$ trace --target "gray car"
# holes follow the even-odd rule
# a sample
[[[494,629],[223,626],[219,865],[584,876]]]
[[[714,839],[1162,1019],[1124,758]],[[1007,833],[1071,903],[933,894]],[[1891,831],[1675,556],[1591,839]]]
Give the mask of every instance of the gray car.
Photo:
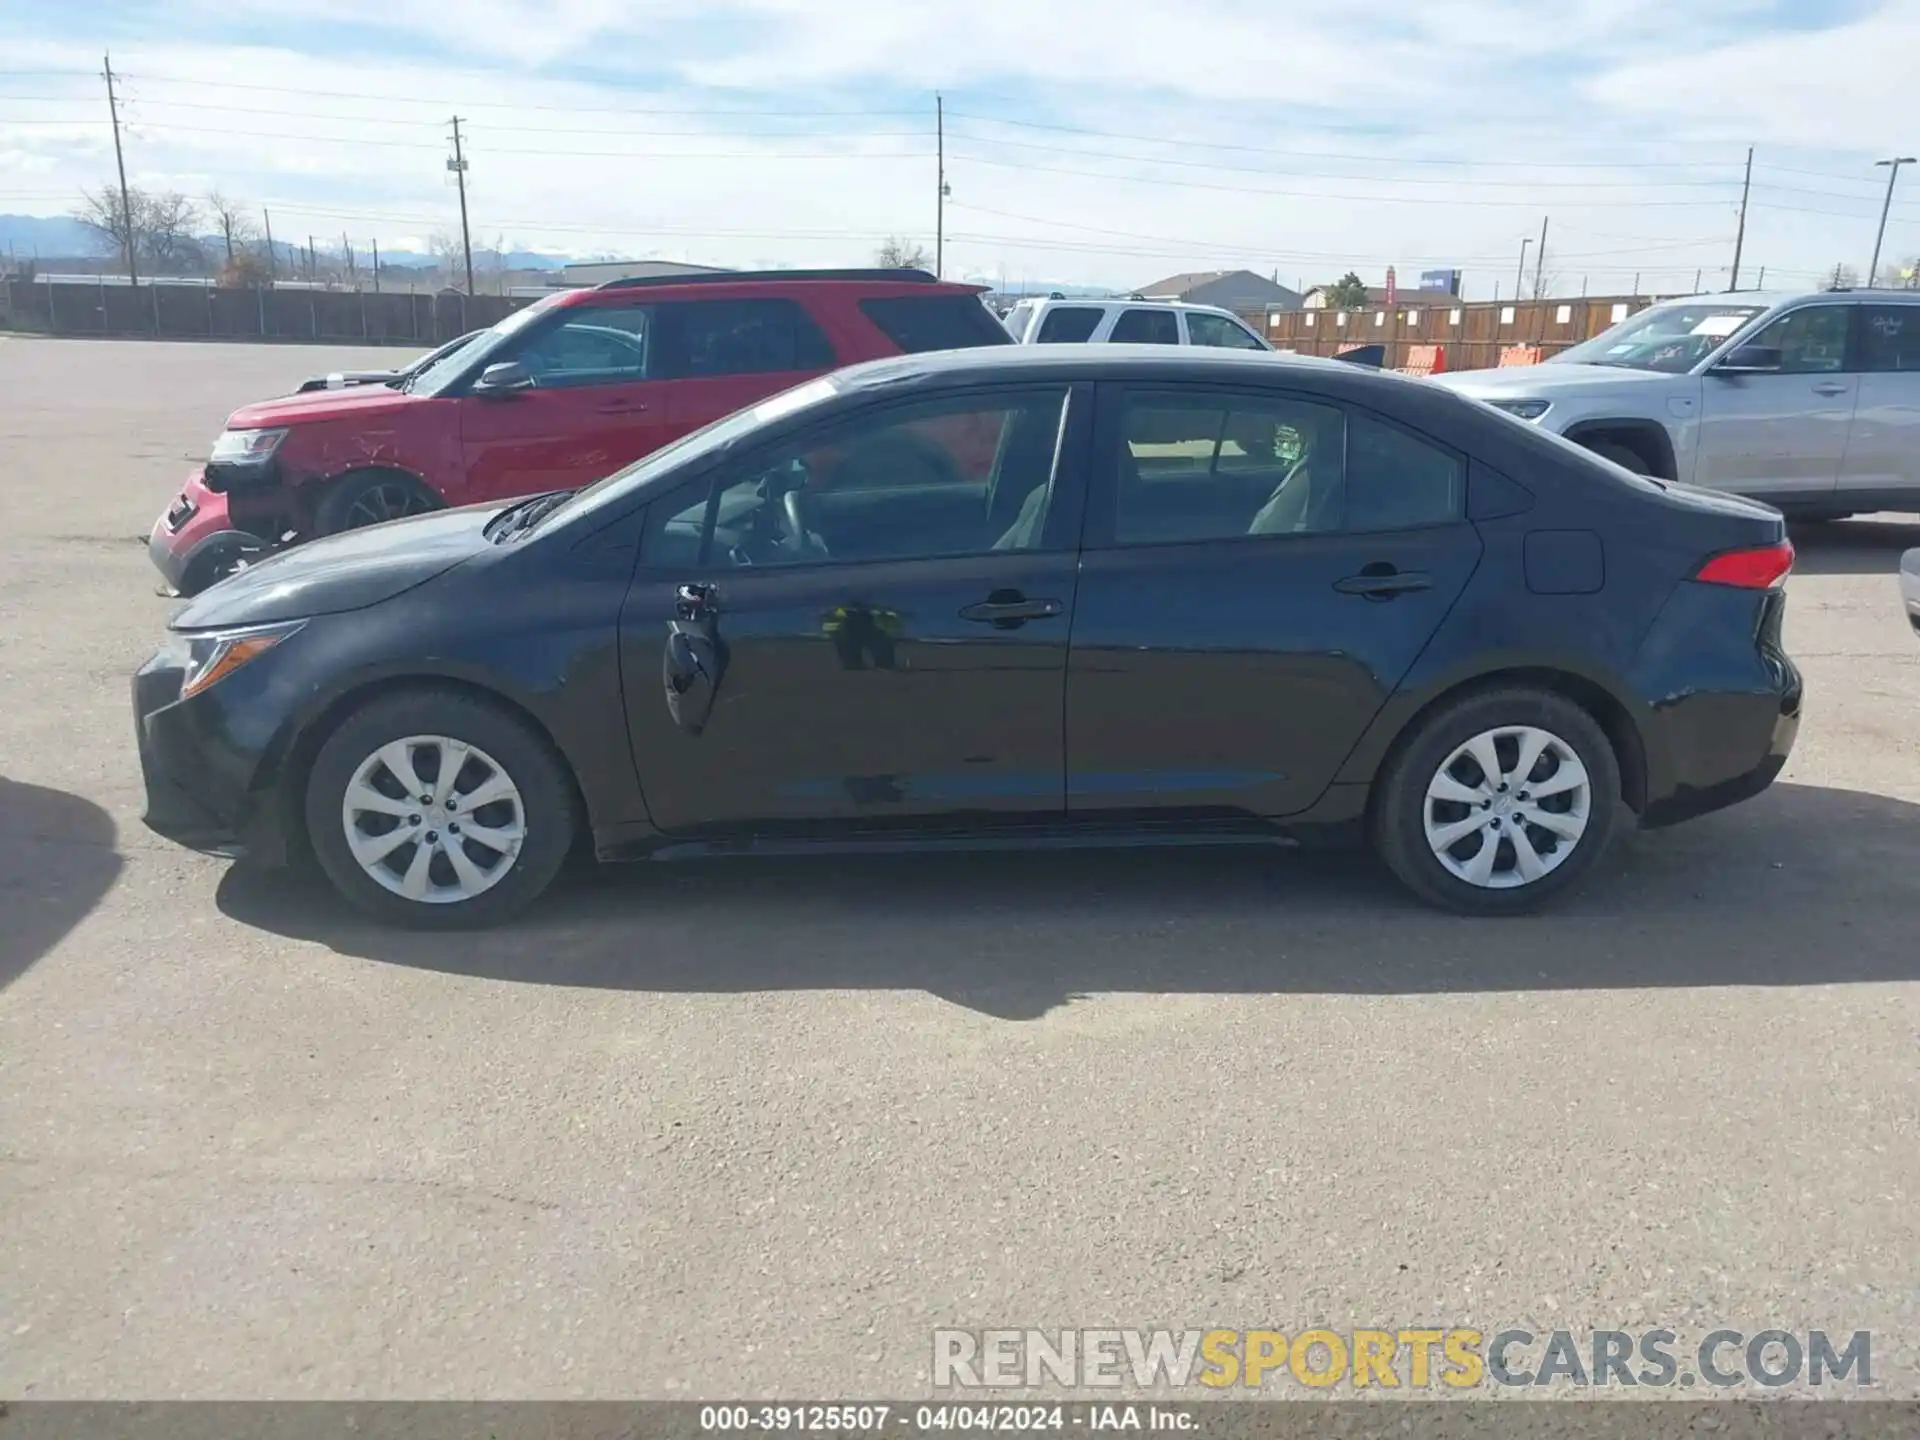
[[[1661,302],[1537,366],[1443,374],[1434,381],[1495,405],[1641,473],[1759,498],[1795,516],[1827,520],[1875,510],[1920,511],[1920,291],[1863,290],[1791,295],[1738,293]]]

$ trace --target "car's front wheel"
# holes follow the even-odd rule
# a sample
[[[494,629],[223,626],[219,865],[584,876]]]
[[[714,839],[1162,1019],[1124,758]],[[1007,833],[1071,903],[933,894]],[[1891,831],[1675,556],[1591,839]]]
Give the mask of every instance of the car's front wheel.
[[[578,824],[572,782],[546,739],[507,709],[454,690],[424,690],[383,695],[348,717],[323,743],[307,780],[305,816],[313,851],[324,873],[347,900],[378,918],[416,926],[444,928],[497,923],[524,908],[546,889],[565,862]]]
[[[1468,914],[1505,914],[1533,908],[1572,886],[1597,861],[1609,838],[1619,809],[1620,783],[1617,759],[1602,727],[1579,704],[1551,691],[1517,687],[1470,695],[1429,715],[1386,769],[1372,810],[1373,840],[1386,865],[1414,892],[1435,905]]]

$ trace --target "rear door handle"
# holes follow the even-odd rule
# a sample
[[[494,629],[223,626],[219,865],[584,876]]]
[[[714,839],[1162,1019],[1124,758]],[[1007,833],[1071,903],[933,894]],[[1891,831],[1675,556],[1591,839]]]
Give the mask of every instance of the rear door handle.
[[[1431,576],[1423,572],[1404,572],[1388,569],[1375,570],[1369,567],[1361,573],[1335,581],[1334,588],[1341,593],[1362,595],[1371,599],[1385,600],[1401,593],[1429,589],[1432,585]]]
[[[1814,393],[1824,396],[1836,396],[1847,393],[1851,386],[1841,383],[1825,382],[1813,385]]]
[[[645,402],[632,402],[615,400],[604,403],[597,407],[597,413],[605,415],[637,414],[645,411],[648,407]]]
[[[1029,599],[1023,596],[995,592],[995,598],[962,607],[959,613],[962,619],[1009,628],[1020,625],[1028,620],[1051,617],[1062,613],[1064,607],[1060,600],[1047,598]]]

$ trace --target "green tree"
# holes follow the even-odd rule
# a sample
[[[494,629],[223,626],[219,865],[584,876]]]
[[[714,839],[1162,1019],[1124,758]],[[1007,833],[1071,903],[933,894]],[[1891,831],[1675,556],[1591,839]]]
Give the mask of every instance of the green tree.
[[[1367,303],[1367,288],[1356,272],[1349,271],[1338,281],[1326,288],[1326,298],[1329,306],[1338,309],[1359,309]]]

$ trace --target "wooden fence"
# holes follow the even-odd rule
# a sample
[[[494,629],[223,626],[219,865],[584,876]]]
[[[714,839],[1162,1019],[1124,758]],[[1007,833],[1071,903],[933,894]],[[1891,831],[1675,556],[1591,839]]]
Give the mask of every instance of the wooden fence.
[[[140,336],[164,338],[408,345],[425,348],[493,323],[531,302],[527,297],[481,295],[227,287],[145,283],[138,285],[8,279],[0,296],[0,324],[15,331],[65,336]]]
[[[1541,359],[1595,336],[1653,302],[1653,296],[1610,296],[1514,302],[1466,302],[1410,291],[1391,308],[1375,306],[1350,311],[1304,310],[1245,314],[1277,349],[1327,357],[1359,345],[1382,345],[1385,350],[1384,368],[1396,369],[1430,358],[1415,347],[1440,347],[1444,371],[1491,368],[1501,364],[1503,352],[1533,348]],[[1514,353],[1506,363],[1523,358]]]

